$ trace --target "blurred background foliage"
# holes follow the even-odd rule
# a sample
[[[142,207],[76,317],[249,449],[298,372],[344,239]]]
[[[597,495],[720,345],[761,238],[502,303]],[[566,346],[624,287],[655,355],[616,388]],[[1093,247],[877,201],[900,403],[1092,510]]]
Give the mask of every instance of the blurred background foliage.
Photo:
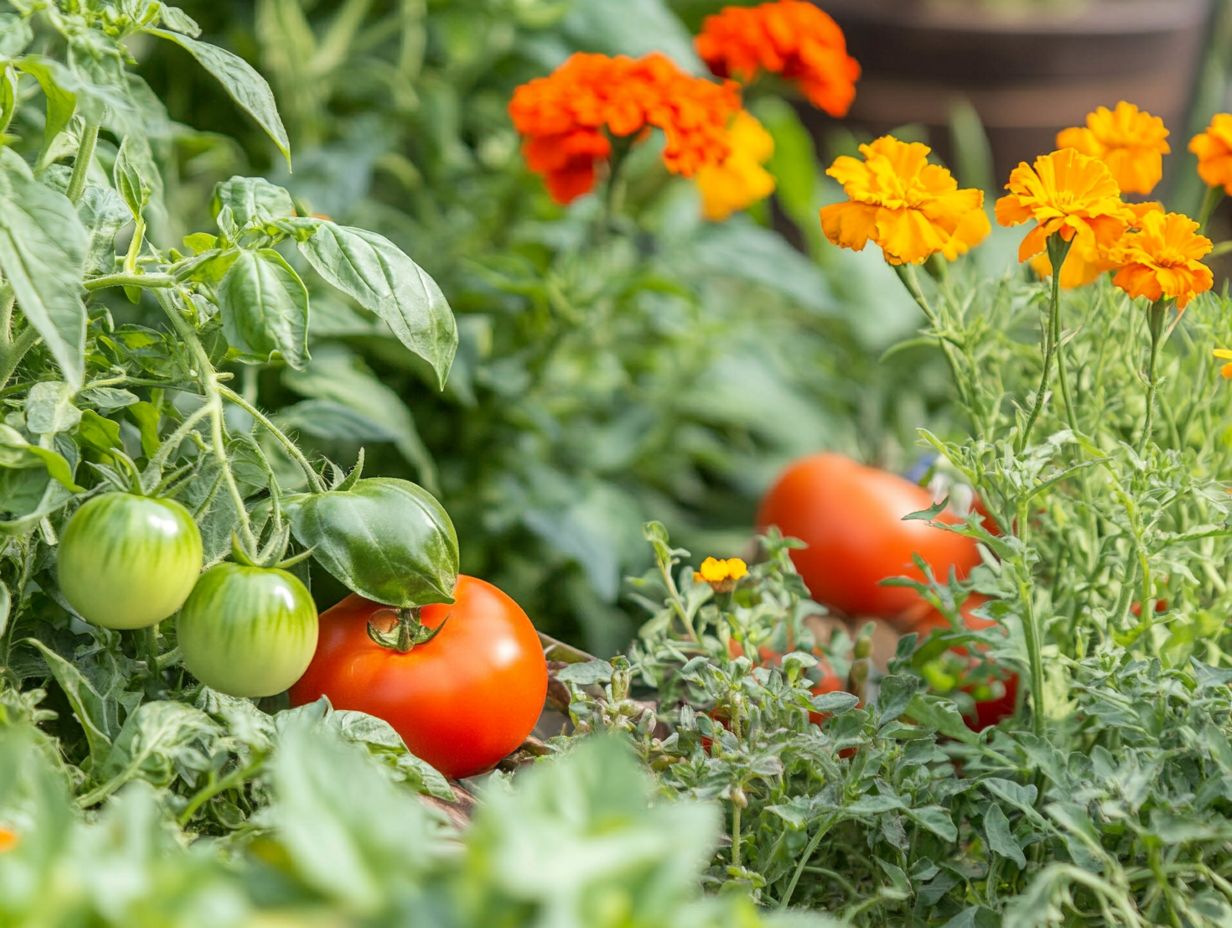
[[[244,55],[271,81],[292,141],[295,168],[288,174],[255,126],[238,127],[233,107],[172,50],[138,50],[143,75],[168,103],[170,123],[162,142],[173,147],[180,176],[167,179],[171,214],[188,222],[207,209],[210,185],[234,173],[260,172],[292,191],[307,212],[363,221],[413,252],[443,288],[458,316],[462,344],[448,386],[439,394],[383,326],[332,292],[313,293],[314,364],[305,372],[266,370],[243,384],[247,393],[320,450],[344,460],[366,444],[374,472],[405,474],[437,492],[458,525],[465,571],[486,577],[514,594],[541,627],[604,653],[626,642],[632,626],[616,605],[623,578],[646,567],[640,525],[652,517],[665,521],[682,543],[701,551],[734,553],[747,542],[757,496],[788,458],[823,446],[898,465],[915,429],[942,405],[946,380],[927,347],[909,351],[878,367],[879,352],[914,326],[914,312],[876,255],[846,256],[839,274],[817,240],[816,206],[824,195],[819,160],[791,104],[771,97],[752,104],[777,139],[778,232],[768,209],[719,224],[704,223],[692,184],[664,174],[649,143],[627,162],[622,207],[610,217],[596,196],[564,209],[553,204],[524,165],[505,107],[515,85],[546,73],[575,49],[641,54],[655,46],[696,71],[689,30],[663,0],[316,0],[193,5],[207,39]],[[321,586],[315,594],[326,605],[341,593]],[[186,230],[165,228],[159,233],[170,243]]]
[[[248,58],[272,83],[296,154],[290,174],[255,125],[239,125],[232,105],[174,49],[137,49],[143,75],[168,104],[169,121],[151,132],[179,165],[167,191],[171,214],[189,224],[207,211],[210,186],[234,173],[263,173],[295,194],[303,210],[376,229],[416,256],[444,289],[458,317],[461,344],[448,385],[440,394],[381,324],[332,292],[313,293],[314,363],[308,371],[248,371],[244,391],[310,444],[340,460],[366,445],[376,470],[417,480],[439,495],[458,525],[464,569],[507,588],[543,629],[605,654],[626,642],[633,627],[617,603],[623,579],[647,567],[639,526],[650,518],[664,521],[681,544],[700,553],[734,554],[746,544],[759,494],[790,457],[819,448],[837,449],[892,468],[907,469],[918,426],[952,433],[939,355],[925,342],[881,354],[917,326],[917,313],[877,253],[840,254],[821,241],[815,209],[837,193],[820,168],[859,140],[838,121],[823,133],[822,151],[791,101],[762,93],[745,101],[775,137],[775,199],[721,224],[704,222],[692,184],[665,174],[649,141],[627,160],[619,209],[611,216],[598,195],[561,209],[525,167],[505,107],[516,85],[548,72],[575,50],[641,54],[657,48],[700,74],[690,37],[704,15],[725,4],[710,0],[235,0],[191,6],[208,39]],[[952,120],[955,169],[961,182],[993,188],[991,162],[977,117],[958,106]],[[1194,113],[1199,122],[1225,102],[1227,56],[1213,55],[1203,72]],[[1010,263],[1016,234],[995,235],[978,259],[999,269]],[[343,592],[321,585],[314,594],[326,606]],[[169,244],[189,226],[157,230]]]

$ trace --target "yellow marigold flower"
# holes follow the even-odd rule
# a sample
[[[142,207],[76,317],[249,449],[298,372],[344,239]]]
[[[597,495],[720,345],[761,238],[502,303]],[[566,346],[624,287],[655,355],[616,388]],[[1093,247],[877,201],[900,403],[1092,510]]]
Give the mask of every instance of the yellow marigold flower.
[[[1145,297],[1153,301],[1168,298],[1175,299],[1178,310],[1182,310],[1194,296],[1212,288],[1213,272],[1199,260],[1212,250],[1212,241],[1198,232],[1198,223],[1181,213],[1147,212],[1141,219],[1141,228],[1124,236],[1110,254],[1119,268],[1113,282],[1132,297]]]
[[[753,203],[770,195],[775,189],[775,178],[762,166],[774,153],[774,140],[758,120],[742,109],[734,118],[728,130],[729,154],[721,164],[703,166],[697,173],[695,180],[702,197],[703,214],[707,220],[720,221]]]
[[[1058,133],[1056,141],[1058,149],[1072,148],[1084,154],[1097,158],[1105,163],[1122,192],[1149,194],[1162,178],[1162,156],[1172,151],[1166,139],[1169,133],[1162,120],[1128,102],[1120,101],[1112,111],[1102,106],[1086,116],[1086,127],[1067,128]]]
[[[1228,362],[1221,366],[1220,371],[1223,378],[1232,380],[1232,349],[1215,349],[1212,354],[1218,359]]]
[[[1072,149],[1062,149],[1036,158],[1033,166],[1022,162],[1012,171],[1006,187],[1010,192],[996,202],[996,218],[1001,225],[1010,226],[1033,220],[1037,223],[1020,245],[1019,260],[1024,261],[1045,250],[1048,237],[1058,232],[1065,241],[1077,241],[1081,247],[1107,248],[1120,237],[1135,217],[1120,198],[1120,191],[1108,168],[1103,162]]]
[[[1214,116],[1206,131],[1197,135],[1190,141],[1189,150],[1198,158],[1198,172],[1203,181],[1210,187],[1223,187],[1226,193],[1232,194],[1232,114],[1222,113]]]
[[[1101,248],[1093,242],[1088,244],[1076,244],[1067,255],[1062,268],[1060,286],[1064,289],[1075,289],[1091,283],[1104,273],[1115,269],[1116,265],[1106,249]],[[1149,212],[1164,212],[1163,206],[1158,200],[1126,205],[1135,218],[1130,223],[1130,229],[1140,228],[1142,216]],[[1051,276],[1052,270],[1051,262],[1046,250],[1030,259],[1030,265],[1042,279]]]
[[[984,239],[991,228],[983,208],[983,192],[974,188],[960,189],[947,168],[927,162],[930,148],[922,143],[905,143],[889,135],[859,147],[864,160],[848,156],[838,157],[826,173],[841,183],[849,201],[821,208],[821,223],[826,237],[836,245],[861,251],[869,240],[880,246],[888,262],[895,265],[922,262],[938,251],[952,261]]]
[[[730,592],[739,580],[748,574],[747,564],[740,558],[720,559],[708,556],[702,563],[699,570],[695,572],[694,579],[698,582],[705,582],[711,585],[717,592]]]

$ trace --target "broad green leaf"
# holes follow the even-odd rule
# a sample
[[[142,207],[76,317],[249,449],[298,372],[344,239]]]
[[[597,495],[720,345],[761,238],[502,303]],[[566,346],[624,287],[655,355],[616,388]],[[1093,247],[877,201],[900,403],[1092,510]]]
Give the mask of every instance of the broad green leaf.
[[[43,467],[52,478],[65,488],[74,492],[83,492],[73,479],[73,468],[65,458],[58,452],[29,443],[20,433],[8,426],[0,424],[0,467],[15,469]]]
[[[287,503],[294,535],[301,544],[312,549],[315,560],[347,588],[377,602],[404,608],[451,601],[458,571],[457,535],[447,513],[436,499],[414,483],[394,478],[360,479],[352,489],[303,496]]]
[[[262,225],[295,215],[295,208],[289,193],[284,189],[263,179],[236,176],[215,186],[212,202],[212,213],[223,232],[232,237],[245,228]]]
[[[44,150],[49,149],[55,137],[66,129],[76,109],[76,94],[62,84],[72,82],[72,79],[65,81],[67,70],[60,62],[32,55],[19,60],[15,65],[22,71],[32,76],[38,82],[46,100],[46,117],[44,127]]]
[[[0,535],[19,536],[33,530],[41,520],[63,508],[72,497],[74,491],[67,489],[61,482],[52,479],[43,471],[32,469],[0,469],[0,514],[7,514],[8,518],[0,519]]]
[[[36,648],[42,655],[50,672],[60,686],[72,707],[76,722],[82,727],[89,745],[90,756],[95,767],[100,766],[108,755],[116,728],[114,709],[74,664],[36,639],[28,638],[23,642]]]
[[[105,187],[91,185],[86,188],[77,208],[82,223],[88,234],[86,253],[86,271],[90,274],[106,274],[115,270],[116,261],[115,238],[122,228],[132,221],[132,216],[124,201],[115,191]]]
[[[278,835],[281,853],[286,855],[298,879],[319,894],[345,905],[348,913],[376,915],[388,897],[389,888],[423,873],[430,860],[427,816],[412,794],[394,784],[359,746],[347,743],[311,714],[296,710],[276,718],[280,733],[277,750],[269,768],[275,799],[264,817]]]
[[[1023,869],[1026,865],[1025,855],[1013,835],[1007,818],[999,804],[991,804],[984,816],[985,833],[989,847],[993,852],[1014,862],[1019,869]]]
[[[80,423],[77,430],[77,437],[79,442],[103,453],[107,453],[117,448],[122,448],[120,424],[102,416],[93,410],[88,409],[83,411]]]
[[[225,337],[245,360],[264,362],[279,354],[292,368],[303,368],[308,360],[307,333],[309,304],[307,291],[301,279],[276,251],[267,249],[256,252],[240,250],[217,290]]]
[[[363,712],[344,710],[330,712],[326,717],[326,723],[336,726],[337,731],[350,741],[363,745],[371,755],[393,770],[399,779],[418,791],[446,801],[454,801],[456,797],[446,778],[433,767],[410,752],[401,737],[388,722]]]
[[[81,412],[74,404],[74,392],[66,383],[55,381],[44,381],[31,386],[26,402],[26,426],[35,435],[48,435],[70,430],[76,427],[81,418]]]
[[[457,327],[450,307],[439,287],[426,272],[389,240],[379,234],[317,220],[310,236],[299,243],[299,248],[313,268],[327,281],[382,318],[405,347],[428,362],[436,373],[439,386],[443,387],[457,347]]]
[[[145,32],[181,46],[221,83],[233,100],[258,123],[275,144],[290,166],[290,146],[286,131],[278,112],[274,96],[267,82],[251,65],[233,53],[186,36],[155,28],[147,28]]]
[[[10,149],[0,149],[0,269],[16,295],[19,309],[43,339],[69,385],[76,390],[81,386],[84,366],[86,311],[80,298],[88,236],[71,202],[62,194],[35,181],[23,159]]]

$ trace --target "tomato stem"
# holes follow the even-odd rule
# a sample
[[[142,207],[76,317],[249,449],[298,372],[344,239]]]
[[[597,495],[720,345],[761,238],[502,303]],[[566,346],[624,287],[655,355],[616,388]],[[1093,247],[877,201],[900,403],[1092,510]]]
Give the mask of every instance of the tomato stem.
[[[370,620],[367,626],[367,632],[370,639],[380,646],[402,653],[409,653],[415,646],[429,643],[442,631],[448,621],[449,617],[433,628],[423,625],[421,617],[421,611],[419,607],[392,609],[397,618],[396,626],[388,631],[381,629]],[[378,615],[387,610],[381,610],[374,615]]]

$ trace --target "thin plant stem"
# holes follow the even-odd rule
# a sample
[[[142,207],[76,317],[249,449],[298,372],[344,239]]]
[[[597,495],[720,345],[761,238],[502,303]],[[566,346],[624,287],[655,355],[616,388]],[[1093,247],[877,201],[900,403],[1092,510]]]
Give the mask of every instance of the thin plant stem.
[[[88,122],[82,133],[73,169],[66,193],[67,198],[74,204],[78,203],[83,193],[87,176],[94,157],[94,153],[100,131],[98,123]]]
[[[208,408],[211,428],[209,445],[222,473],[223,481],[239,519],[242,538],[249,551],[256,552],[259,546],[251,524],[251,520],[227,455],[223,422],[224,418],[220,384],[216,373],[196,333],[180,313],[172,299],[163,291],[158,291],[159,302],[171,324],[188,348],[198,368],[197,375],[202,386]]]
[[[221,395],[245,411],[274,437],[304,473],[311,488],[317,492],[324,492],[325,486],[321,478],[295,443],[274,423],[258,409],[240,394],[228,387],[220,384],[218,389]]]
[[[1147,373],[1147,394],[1144,424],[1137,446],[1138,455],[1142,455],[1153,430],[1158,380],[1157,375],[1157,363],[1159,348],[1165,339],[1163,332],[1166,309],[1165,301],[1161,299],[1153,303],[1149,310],[1149,328],[1151,339]]]
[[[1217,186],[1208,186],[1201,205],[1198,217],[1199,231],[1204,233],[1208,222],[1215,209],[1225,195],[1224,188]]]
[[[1053,269],[1049,311],[1049,317],[1045,326],[1044,341],[1044,362],[1040,385],[1031,411],[1016,444],[1015,451],[1020,453],[1024,450],[1029,440],[1031,432],[1041,412],[1048,387],[1057,350],[1057,338],[1059,334],[1060,270],[1068,253],[1071,243],[1062,240],[1055,234],[1048,239],[1048,253]]]
[[[961,400],[966,409],[976,416],[980,416],[980,411],[973,403],[965,381],[961,375],[959,363],[953,345],[944,335],[942,331],[940,318],[924,295],[919,283],[915,265],[894,265],[894,269],[907,290],[923,313],[930,325],[949,366],[952,378]]]
[[[170,288],[175,286],[177,282],[172,275],[163,274],[115,273],[94,278],[85,282],[84,286],[87,291],[93,291],[115,287],[127,287],[132,286],[144,288]]]

